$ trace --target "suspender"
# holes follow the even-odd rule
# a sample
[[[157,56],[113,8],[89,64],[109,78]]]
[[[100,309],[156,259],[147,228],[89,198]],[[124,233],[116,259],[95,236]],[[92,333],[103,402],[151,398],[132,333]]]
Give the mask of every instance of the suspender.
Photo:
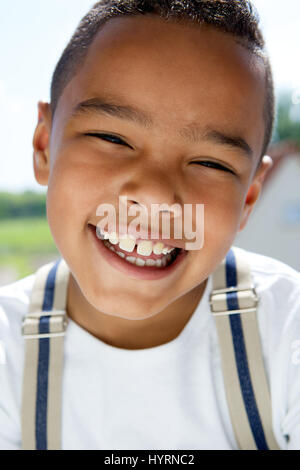
[[[251,274],[242,250],[233,247],[213,274],[213,290],[210,296],[211,311],[215,318],[221,352],[223,375],[230,414],[238,445],[240,449],[274,450],[279,448],[273,434],[270,396],[263,361],[256,315],[258,299],[251,281]],[[22,333],[25,338],[25,358],[22,405],[22,449],[35,450],[59,450],[61,446],[61,409],[63,358],[63,341],[67,323],[66,306],[67,286],[69,278],[69,271],[64,259],[38,269],[30,301],[28,313],[24,319]]]
[[[63,359],[63,337],[67,326],[66,309],[66,300],[69,271],[63,259],[42,267],[38,270],[33,288],[28,312],[23,323],[22,333],[25,339],[25,357],[22,404],[22,450],[53,450],[60,449],[61,443],[61,402]]]
[[[213,290],[210,296],[211,311],[215,319],[221,353],[223,374],[228,405],[234,430],[239,448],[245,450],[279,450],[272,429],[272,418],[271,403],[262,355],[260,339],[256,313],[258,302],[258,298],[251,279],[251,273],[243,251],[234,246],[228,253],[226,257],[213,274]]]

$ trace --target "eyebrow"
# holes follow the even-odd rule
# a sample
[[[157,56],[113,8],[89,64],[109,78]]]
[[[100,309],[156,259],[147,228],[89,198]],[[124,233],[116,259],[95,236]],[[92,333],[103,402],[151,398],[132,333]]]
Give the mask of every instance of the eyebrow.
[[[154,123],[152,117],[144,111],[134,106],[126,104],[117,104],[112,102],[106,98],[96,97],[84,101],[77,104],[72,110],[70,119],[89,113],[94,113],[131,121],[140,125],[146,128],[151,128]],[[248,158],[252,158],[254,153],[250,146],[245,139],[237,135],[230,135],[219,130],[214,129],[209,126],[202,128],[193,123],[184,127],[179,130],[179,135],[188,141],[194,143],[205,141],[229,147],[239,151]]]

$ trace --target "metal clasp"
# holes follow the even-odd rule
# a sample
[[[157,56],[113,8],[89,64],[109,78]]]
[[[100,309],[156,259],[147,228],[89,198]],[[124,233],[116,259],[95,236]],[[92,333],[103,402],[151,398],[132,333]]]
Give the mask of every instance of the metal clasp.
[[[68,323],[66,312],[62,310],[54,310],[47,312],[37,312],[31,313],[23,318],[22,327],[22,334],[25,339],[33,339],[50,338],[64,336],[65,334]],[[53,323],[55,323],[55,332],[43,333],[34,333],[39,327],[40,320],[44,317],[50,317],[49,325],[50,323],[50,328],[54,326]],[[52,326],[51,324],[52,319]]]
[[[243,313],[256,312],[259,300],[258,295],[254,286],[250,287],[242,288],[237,287],[239,286],[232,286],[227,288],[221,289],[217,289],[212,291],[209,298],[209,302],[211,310],[214,316],[223,315],[228,315],[240,313],[243,314]],[[249,291],[249,297],[252,297],[254,303],[253,307],[243,308],[238,309],[234,310],[229,310],[219,311],[213,310],[213,296],[223,294],[234,292],[243,292]]]

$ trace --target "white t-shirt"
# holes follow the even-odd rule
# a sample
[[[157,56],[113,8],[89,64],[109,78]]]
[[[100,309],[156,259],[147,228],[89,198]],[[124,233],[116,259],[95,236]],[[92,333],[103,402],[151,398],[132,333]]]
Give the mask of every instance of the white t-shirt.
[[[110,346],[94,337],[71,320],[66,332],[62,401],[62,449],[155,450],[237,449],[225,395],[217,336],[214,320],[210,312],[208,298],[213,284],[210,276],[203,296],[197,308],[183,330],[174,340],[159,346],[141,350],[127,350]],[[274,259],[247,251],[255,285],[260,298],[258,317],[265,363],[271,392],[274,434],[281,449],[300,449],[300,273]],[[24,358],[24,340],[21,334],[22,318],[26,312],[35,275],[31,275],[12,284],[0,288],[0,449],[21,449],[20,415]]]

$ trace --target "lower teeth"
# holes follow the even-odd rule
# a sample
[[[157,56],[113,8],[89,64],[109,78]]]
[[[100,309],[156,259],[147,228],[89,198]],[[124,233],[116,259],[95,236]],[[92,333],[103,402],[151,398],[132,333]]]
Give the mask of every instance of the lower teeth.
[[[168,254],[164,256],[160,259],[156,260],[151,259],[147,260],[142,259],[129,256],[127,258],[124,253],[120,252],[117,251],[107,240],[103,240],[104,245],[120,257],[124,259],[128,262],[132,264],[134,264],[140,267],[149,266],[154,267],[161,268],[165,267],[173,262],[173,261],[177,256],[178,253],[176,249],[171,253]]]

